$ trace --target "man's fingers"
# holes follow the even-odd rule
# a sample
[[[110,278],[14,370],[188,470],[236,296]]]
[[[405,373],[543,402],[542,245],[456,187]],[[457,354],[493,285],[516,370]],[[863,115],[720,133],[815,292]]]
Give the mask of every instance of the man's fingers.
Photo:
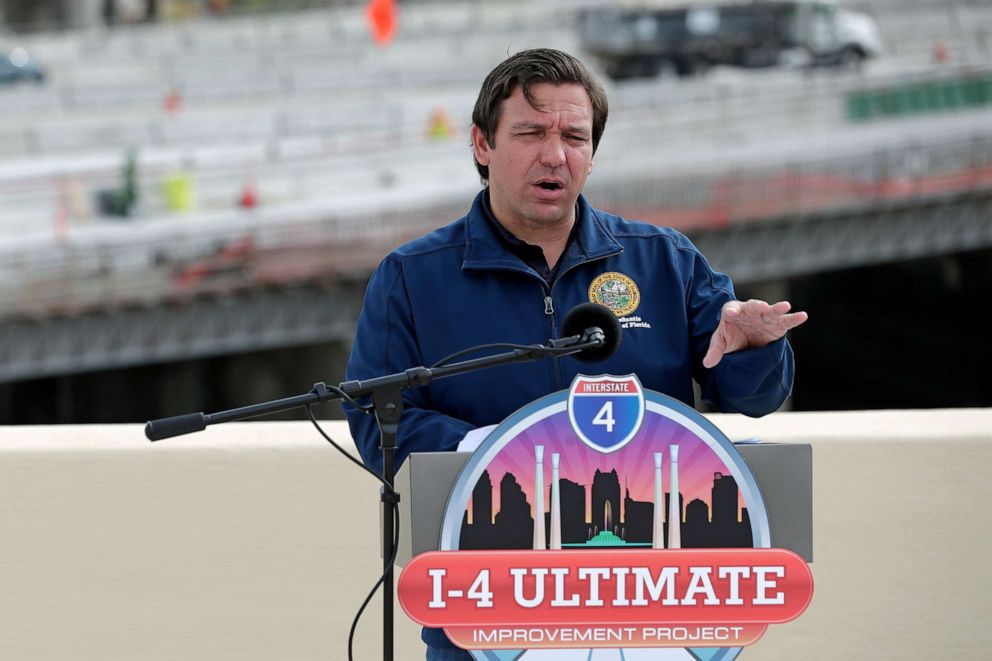
[[[703,365],[705,369],[710,369],[716,366],[722,358],[722,352],[714,348],[712,343],[706,355],[703,360]]]
[[[791,303],[788,301],[781,301],[776,303],[769,306],[769,311],[775,314],[782,315],[788,313],[791,309]]]
[[[789,314],[784,314],[780,319],[786,330],[790,330],[804,323],[808,320],[808,314],[803,311]]]
[[[776,338],[782,337],[789,331],[805,322],[808,318],[807,312],[797,312],[793,313],[776,315],[770,313],[760,316],[763,323],[763,331]]]
[[[704,368],[710,369],[718,364],[722,358],[722,356],[726,349],[726,341],[721,331],[721,326],[718,326],[717,330],[713,333],[708,350],[703,359],[703,364]]]
[[[790,301],[782,301],[771,304],[758,300],[752,299],[743,304],[741,311],[742,319],[749,316],[759,328],[766,326],[773,326],[784,333],[805,322],[809,316],[804,312],[790,313],[791,305]]]
[[[740,301],[731,301],[726,303],[725,303],[721,311],[721,319],[732,319],[738,316],[742,313],[743,305]]]

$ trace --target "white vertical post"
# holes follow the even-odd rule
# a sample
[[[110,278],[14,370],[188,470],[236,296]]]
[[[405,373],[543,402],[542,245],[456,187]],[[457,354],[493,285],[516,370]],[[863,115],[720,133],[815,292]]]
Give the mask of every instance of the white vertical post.
[[[663,452],[656,452],[654,455],[655,469],[653,522],[652,539],[652,546],[656,549],[661,549],[665,548],[665,543],[663,526],[664,510],[663,488],[662,481],[662,466]]]
[[[669,445],[670,467],[671,472],[668,519],[668,549],[681,549],[681,522],[682,516],[679,489],[678,460],[679,445]]]
[[[550,534],[550,550],[561,550],[561,522],[560,499],[559,472],[559,467],[560,453],[552,453],[551,457],[552,461],[551,509]]]
[[[533,545],[533,550],[546,550],[545,522],[544,516],[543,473],[543,461],[544,449],[543,445],[536,445],[535,449],[536,469],[534,487],[534,522]]]

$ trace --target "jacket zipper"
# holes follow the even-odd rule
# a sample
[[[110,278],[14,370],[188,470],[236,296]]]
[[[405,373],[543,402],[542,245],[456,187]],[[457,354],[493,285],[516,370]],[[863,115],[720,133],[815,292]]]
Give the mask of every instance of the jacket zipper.
[[[552,295],[553,287],[546,283],[542,283],[542,290],[544,294],[544,312],[549,322],[549,338],[555,337],[558,332]],[[561,382],[563,381],[559,364],[559,360],[555,358],[550,358],[548,368],[550,372],[552,390],[550,391],[555,392],[562,389]]]
[[[564,271],[560,273],[550,287],[545,283],[544,287],[545,297],[544,296],[545,313],[551,320],[551,327],[552,337],[558,334],[558,329],[554,317],[555,312],[552,297],[553,291],[558,282],[570,271],[582,265],[601,260],[619,253],[620,251],[597,257],[597,258],[579,262],[571,266]],[[555,358],[551,358],[551,364],[553,383],[553,391],[558,391],[565,387],[562,362]]]

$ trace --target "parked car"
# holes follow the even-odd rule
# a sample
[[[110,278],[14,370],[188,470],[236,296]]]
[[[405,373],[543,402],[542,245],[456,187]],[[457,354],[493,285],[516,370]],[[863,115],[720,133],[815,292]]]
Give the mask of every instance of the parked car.
[[[882,53],[882,41],[875,20],[866,14],[845,9],[828,0],[756,0],[749,2],[728,2],[655,5],[649,2],[634,6],[626,5],[598,7],[582,11],[579,23],[580,39],[584,48],[595,56],[611,78],[651,77],[668,68],[683,76],[699,73],[712,66],[765,67],[782,65],[829,66],[858,66],[865,59]]]
[[[45,71],[29,54],[27,50],[21,47],[16,47],[8,51],[0,46],[0,84],[9,83],[15,83],[23,80],[41,82],[45,79]]]

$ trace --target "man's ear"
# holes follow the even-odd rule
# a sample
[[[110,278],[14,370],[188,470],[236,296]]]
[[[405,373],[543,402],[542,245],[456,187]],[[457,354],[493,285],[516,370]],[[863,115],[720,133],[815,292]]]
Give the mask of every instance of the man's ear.
[[[472,145],[475,159],[480,165],[488,167],[490,159],[490,154],[491,148],[486,138],[477,125],[473,124],[471,130]]]

